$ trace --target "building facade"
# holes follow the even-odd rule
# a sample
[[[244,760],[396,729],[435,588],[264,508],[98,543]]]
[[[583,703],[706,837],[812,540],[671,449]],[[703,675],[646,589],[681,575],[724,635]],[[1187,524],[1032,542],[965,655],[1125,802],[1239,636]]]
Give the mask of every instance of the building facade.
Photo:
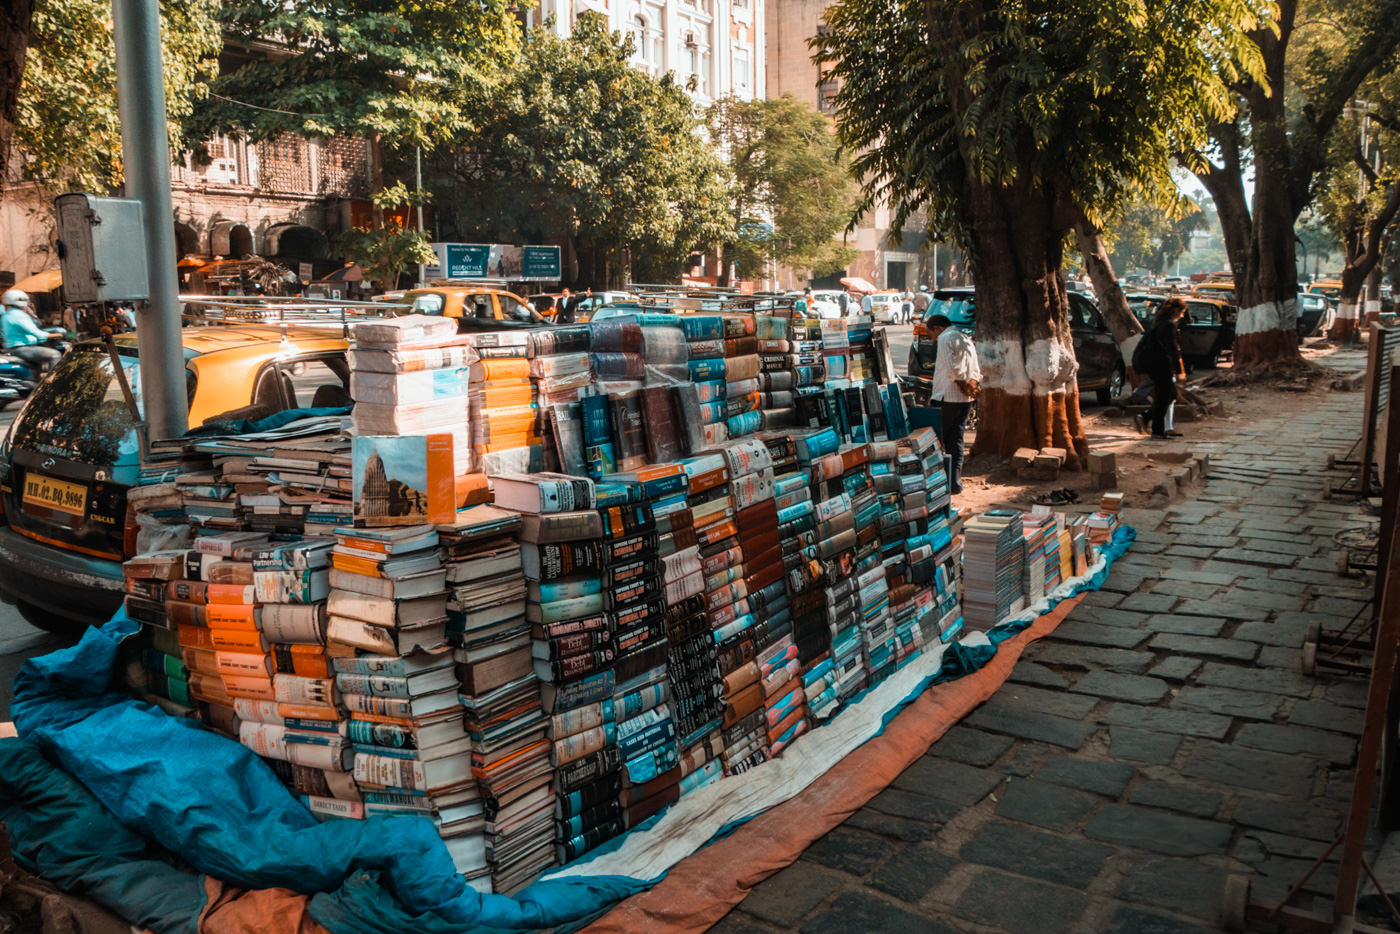
[[[610,29],[632,37],[634,46],[633,65],[656,76],[672,72],[681,83],[695,78],[694,98],[701,107],[727,95],[745,99],[762,98],[767,83],[766,54],[766,0],[542,0],[538,7],[524,14],[526,25],[537,26],[553,18],[555,32],[566,37],[579,14],[591,12],[605,16]]]
[[[833,99],[839,85],[822,74],[813,60],[809,42],[824,30],[823,17],[831,0],[768,0],[770,17],[767,31],[767,74],[766,95],[771,98],[788,95],[816,106],[822,112],[831,115]],[[843,275],[863,278],[883,289],[917,289],[922,283],[934,287],[931,250],[920,216],[912,218],[905,230],[891,231],[892,211],[884,204],[862,217],[860,226],[846,238],[846,244],[859,253],[845,271],[817,280],[812,284],[833,287]],[[803,283],[784,275],[783,285]]]

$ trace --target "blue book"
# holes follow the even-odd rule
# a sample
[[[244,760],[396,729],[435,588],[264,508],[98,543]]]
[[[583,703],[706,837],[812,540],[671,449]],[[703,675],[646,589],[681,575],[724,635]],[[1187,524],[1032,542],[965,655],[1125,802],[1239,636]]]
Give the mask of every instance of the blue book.
[[[584,454],[588,463],[589,476],[595,480],[617,471],[616,452],[613,440],[608,397],[604,394],[584,397],[581,401]]]
[[[687,340],[717,340],[724,338],[724,325],[722,316],[712,315],[684,315],[679,318]]]
[[[691,380],[695,382],[714,380],[723,380],[725,376],[725,362],[723,358],[688,360],[688,366]]]

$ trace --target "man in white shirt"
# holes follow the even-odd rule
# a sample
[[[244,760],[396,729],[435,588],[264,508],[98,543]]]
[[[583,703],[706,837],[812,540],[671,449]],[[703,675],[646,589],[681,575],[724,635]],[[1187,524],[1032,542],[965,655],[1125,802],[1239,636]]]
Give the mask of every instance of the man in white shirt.
[[[862,297],[860,305],[862,314],[869,316],[873,316],[873,297],[868,293]]]
[[[944,315],[934,314],[925,322],[930,334],[937,342],[935,369],[932,379],[931,396],[938,402],[940,410],[940,439],[945,451],[950,491],[956,494],[962,492],[961,473],[964,458],[964,439],[966,423],[973,404],[980,391],[981,372],[976,349],[971,339],[962,331],[951,326],[951,321]]]

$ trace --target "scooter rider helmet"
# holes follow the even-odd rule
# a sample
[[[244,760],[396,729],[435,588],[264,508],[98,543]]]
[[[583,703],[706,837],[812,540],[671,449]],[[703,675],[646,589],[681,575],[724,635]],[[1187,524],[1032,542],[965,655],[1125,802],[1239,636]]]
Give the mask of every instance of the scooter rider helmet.
[[[0,296],[0,306],[17,308],[22,311],[27,310],[29,305],[29,297],[27,293],[18,289],[9,289]]]

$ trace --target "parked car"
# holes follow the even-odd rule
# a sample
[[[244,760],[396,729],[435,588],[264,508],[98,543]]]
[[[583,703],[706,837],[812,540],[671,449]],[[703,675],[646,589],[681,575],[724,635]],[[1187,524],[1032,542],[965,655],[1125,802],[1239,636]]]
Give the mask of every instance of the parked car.
[[[1195,285],[1190,292],[1192,296],[1219,300],[1229,304],[1234,305],[1236,297],[1234,280],[1208,279]]]
[[[1088,391],[1095,391],[1098,403],[1106,405],[1123,393],[1126,381],[1126,375],[1119,348],[1093,301],[1081,292],[1069,292],[1071,330],[1076,358],[1079,363],[1078,386],[1081,395]],[[975,333],[975,291],[970,288],[936,290],[928,309],[914,328],[914,343],[910,350],[908,365],[909,376],[930,379],[933,373],[937,349],[926,323],[930,316],[940,314],[948,318],[953,326],[970,334]]]
[[[871,297],[873,322],[886,324],[893,323],[898,316],[903,302],[902,293],[894,291],[872,293]]]
[[[1307,285],[1307,293],[1320,295],[1335,307],[1339,301],[1342,290],[1342,282],[1340,278],[1331,277],[1327,278],[1320,278]]]
[[[841,290],[813,290],[809,295],[810,310],[818,317],[825,319],[838,319],[844,317],[850,300],[848,294]]]
[[[412,308],[404,313],[446,316],[457,319],[460,332],[494,331],[541,327],[547,323],[545,318],[521,298],[507,291],[470,285],[443,285],[411,290],[405,293],[402,302]]]
[[[597,310],[606,305],[621,302],[635,301],[635,297],[632,293],[624,291],[603,291],[585,293],[577,297],[578,301],[575,307],[575,321],[580,322],[589,321]]]
[[[126,494],[140,470],[135,423],[125,402],[106,346],[93,340],[76,345],[31,396],[0,445],[0,504],[5,524],[0,527],[0,599],[15,604],[23,617],[38,627],[58,632],[105,621],[122,601],[121,562],[135,551],[135,536],[127,521]],[[186,328],[182,334],[190,427],[197,427],[217,417],[259,418],[291,408],[350,405],[347,345],[338,325],[333,330],[312,326],[254,326]],[[140,405],[140,363],[134,334],[121,334],[114,340],[129,386]]]
[[[1297,329],[1299,341],[1318,332],[1326,327],[1329,322],[1331,305],[1324,294],[1305,291],[1298,293],[1298,310]]]
[[[1221,357],[1232,352],[1238,311],[1236,307],[1217,298],[1189,294],[1180,297],[1186,302],[1187,310],[1179,326],[1180,342],[1184,362],[1190,369],[1197,366],[1211,368],[1217,365]],[[1158,295],[1144,295],[1139,293],[1126,295],[1130,309],[1145,327],[1150,327],[1158,308],[1165,297]]]

